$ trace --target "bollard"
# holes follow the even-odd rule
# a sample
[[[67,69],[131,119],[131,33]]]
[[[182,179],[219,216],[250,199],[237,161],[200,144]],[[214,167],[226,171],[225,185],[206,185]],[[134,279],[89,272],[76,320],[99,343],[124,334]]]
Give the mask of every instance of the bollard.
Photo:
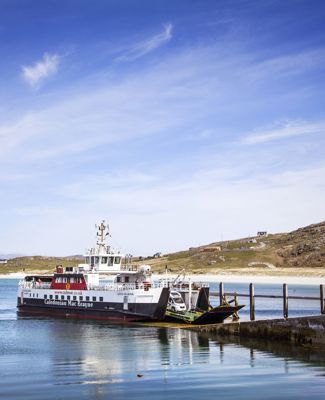
[[[288,317],[288,286],[287,284],[283,284],[283,316],[286,320]]]
[[[320,310],[321,314],[325,314],[324,299],[324,286],[322,283],[320,286]]]
[[[251,282],[249,285],[249,289],[250,305],[250,319],[251,321],[255,320],[255,305],[254,290],[254,286]]]
[[[224,285],[221,281],[219,284],[219,302],[221,306],[223,304],[224,296]]]

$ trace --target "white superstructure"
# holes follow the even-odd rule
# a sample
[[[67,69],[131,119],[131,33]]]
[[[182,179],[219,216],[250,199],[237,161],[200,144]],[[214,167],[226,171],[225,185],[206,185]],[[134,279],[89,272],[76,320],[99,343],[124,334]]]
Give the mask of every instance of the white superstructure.
[[[79,264],[78,268],[80,272],[85,272],[92,271],[97,272],[101,274],[116,274],[123,270],[128,270],[127,265],[128,260],[126,259],[124,255],[119,252],[115,252],[106,242],[106,238],[110,236],[108,223],[107,225],[104,220],[100,224],[96,225],[96,246],[88,250],[84,256],[86,262]],[[126,263],[122,268],[122,262],[123,258]]]

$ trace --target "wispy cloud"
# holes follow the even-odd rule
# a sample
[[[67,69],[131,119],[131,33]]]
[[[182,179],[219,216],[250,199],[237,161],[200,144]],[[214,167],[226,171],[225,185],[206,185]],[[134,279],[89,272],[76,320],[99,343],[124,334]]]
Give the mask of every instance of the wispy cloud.
[[[153,36],[150,38],[135,44],[124,54],[117,58],[118,61],[129,61],[137,59],[151,52],[160,47],[166,43],[172,38],[173,24],[169,23],[165,25],[164,24],[164,28],[162,32],[158,34]]]
[[[259,132],[252,133],[248,135],[242,139],[242,143],[251,145],[263,143],[275,140],[283,139],[291,137],[321,133],[325,133],[325,122],[323,121],[315,123],[311,123],[295,121],[288,121],[277,128],[275,128],[268,130],[263,130]]]
[[[324,60],[325,52],[323,48],[317,48],[308,50],[297,53],[287,54],[282,56],[272,57],[266,59],[262,61],[256,62],[250,65],[245,72],[246,77],[250,82],[254,82],[265,79],[266,76],[273,75],[279,77],[295,76],[313,70],[317,69],[320,67],[324,67]]]
[[[45,53],[42,59],[36,62],[30,66],[22,66],[22,75],[24,79],[31,87],[36,88],[47,78],[53,75],[55,75],[58,69],[60,61],[60,56],[57,54],[53,54]]]

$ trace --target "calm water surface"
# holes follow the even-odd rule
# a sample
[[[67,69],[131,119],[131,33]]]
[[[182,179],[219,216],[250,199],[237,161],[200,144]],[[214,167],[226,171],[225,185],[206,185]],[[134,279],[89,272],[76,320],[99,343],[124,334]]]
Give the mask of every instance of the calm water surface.
[[[15,309],[17,280],[0,280],[0,398],[7,399],[166,399],[215,399],[219,398],[236,399],[325,399],[325,354],[319,351],[260,341],[243,341],[233,344],[217,337],[206,336],[180,329],[136,326],[123,326],[104,323],[53,319],[17,318]],[[277,289],[269,286],[267,291]],[[297,288],[303,291],[312,289]],[[265,312],[270,316],[270,309]]]

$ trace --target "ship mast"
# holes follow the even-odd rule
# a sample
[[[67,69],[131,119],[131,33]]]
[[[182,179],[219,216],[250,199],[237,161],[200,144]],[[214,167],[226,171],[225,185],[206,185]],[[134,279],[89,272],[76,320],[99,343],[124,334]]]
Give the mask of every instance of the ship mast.
[[[105,224],[105,220],[104,220],[98,225],[96,224],[95,226],[97,231],[96,234],[97,240],[96,244],[97,244],[98,253],[107,252],[110,250],[110,246],[108,245],[106,245],[106,236],[110,236],[109,231],[109,225],[107,224]]]

